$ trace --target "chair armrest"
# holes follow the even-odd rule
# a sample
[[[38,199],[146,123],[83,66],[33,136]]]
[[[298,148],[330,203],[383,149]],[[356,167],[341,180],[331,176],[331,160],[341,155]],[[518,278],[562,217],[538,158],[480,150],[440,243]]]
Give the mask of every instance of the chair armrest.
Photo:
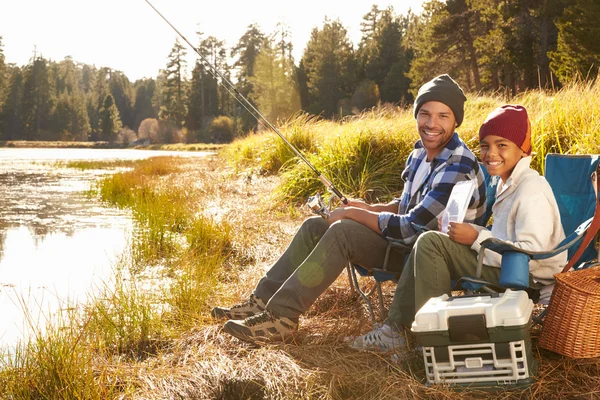
[[[517,247],[512,244],[497,238],[492,237],[484,240],[481,244],[481,250],[488,249],[497,253],[502,254],[509,251],[522,253],[527,255],[534,260],[540,260],[552,257],[568,249],[581,239],[591,224],[593,218],[591,218],[579,226],[576,231],[567,237],[552,250],[544,251],[531,251]]]

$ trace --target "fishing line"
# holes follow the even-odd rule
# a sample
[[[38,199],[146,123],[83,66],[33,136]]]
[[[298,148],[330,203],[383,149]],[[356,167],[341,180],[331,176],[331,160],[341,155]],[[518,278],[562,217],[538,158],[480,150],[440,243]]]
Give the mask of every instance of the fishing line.
[[[149,0],[145,0],[148,5],[185,41],[191,49],[195,51],[205,65],[209,67],[209,71],[214,78],[221,83],[228,92],[252,115],[263,128],[270,129],[277,134],[292,151],[315,173],[317,177],[325,186],[329,190],[345,204],[349,203],[345,196],[334,186],[332,182],[314,167],[294,145],[287,140],[271,122],[269,122],[263,114],[244,96],[237,90],[231,81],[224,76],[211,62],[205,58],[202,54],[171,22],[151,4]],[[309,206],[316,212],[315,208],[310,203],[309,198]]]

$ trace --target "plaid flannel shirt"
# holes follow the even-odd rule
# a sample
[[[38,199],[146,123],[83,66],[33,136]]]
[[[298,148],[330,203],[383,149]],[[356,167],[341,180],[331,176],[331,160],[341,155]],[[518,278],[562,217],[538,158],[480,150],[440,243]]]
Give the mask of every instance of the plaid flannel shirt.
[[[452,189],[455,183],[470,179],[476,179],[478,184],[471,199],[464,221],[484,225],[483,219],[485,212],[486,200],[486,187],[483,173],[475,156],[455,132],[451,139],[437,156],[432,160],[428,176],[411,198],[411,191],[416,171],[427,155],[420,140],[415,144],[415,148],[409,156],[402,177],[405,183],[401,197],[395,200],[398,204],[398,214],[386,212],[380,214],[378,223],[384,237],[389,237],[400,240],[404,244],[410,245],[414,243],[421,231],[412,224],[422,225],[431,230],[438,230],[438,220],[442,215],[445,209]]]

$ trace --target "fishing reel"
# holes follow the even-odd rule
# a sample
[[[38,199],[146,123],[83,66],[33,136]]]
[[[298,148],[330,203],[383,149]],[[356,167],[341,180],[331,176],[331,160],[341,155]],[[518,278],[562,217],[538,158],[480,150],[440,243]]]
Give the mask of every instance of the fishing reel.
[[[319,192],[314,195],[309,197],[306,204],[309,207],[313,214],[320,215],[323,219],[328,219],[329,215],[333,206],[333,202],[335,195],[332,195],[329,199],[327,205],[321,196]]]

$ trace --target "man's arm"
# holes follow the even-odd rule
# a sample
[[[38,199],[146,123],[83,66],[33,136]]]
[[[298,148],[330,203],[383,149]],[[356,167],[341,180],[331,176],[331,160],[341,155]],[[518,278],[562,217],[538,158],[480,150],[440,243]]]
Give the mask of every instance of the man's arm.
[[[476,161],[468,159],[464,159],[462,163],[455,163],[449,164],[441,171],[437,173],[431,189],[416,206],[409,210],[404,214],[383,215],[382,218],[387,217],[387,222],[382,228],[382,235],[388,236],[403,240],[406,244],[412,244],[416,239],[419,233],[412,224],[413,223],[424,226],[430,229],[437,229],[438,219],[442,214],[445,209],[451,190],[457,182],[473,177],[474,169],[476,165]],[[478,201],[471,200],[473,204],[469,207],[477,207],[481,200],[479,191],[475,191],[474,196]]]
[[[337,221],[343,219],[351,219],[363,225],[380,234],[381,232],[378,222],[380,213],[356,207],[349,207],[347,206],[343,208],[338,208],[332,211],[328,219],[329,223],[332,224]],[[397,211],[397,204],[396,206],[396,213]]]
[[[398,213],[398,201],[392,201],[388,203],[384,204],[368,204],[362,200],[352,199],[348,199],[348,205],[342,205],[342,208],[353,207],[377,213],[386,212]]]

